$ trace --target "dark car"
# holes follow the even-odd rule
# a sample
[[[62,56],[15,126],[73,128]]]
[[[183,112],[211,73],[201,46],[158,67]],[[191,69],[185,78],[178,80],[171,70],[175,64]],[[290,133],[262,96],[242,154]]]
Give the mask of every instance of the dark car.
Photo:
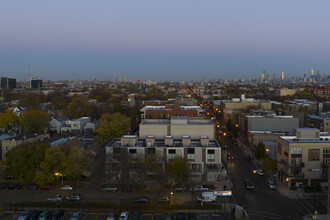
[[[169,204],[170,202],[170,201],[169,197],[165,196],[167,197],[162,197],[157,200],[157,204]]]
[[[190,214],[189,215],[189,220],[197,220],[196,215],[192,213]]]
[[[234,159],[233,154],[232,156],[229,152],[227,155],[227,159],[229,160],[233,160]]]
[[[38,220],[38,218],[41,212],[37,210],[33,210],[35,211],[31,211],[33,212],[29,215],[28,220]]]
[[[165,216],[164,220],[172,220],[172,215],[169,213],[168,212]]]
[[[134,199],[133,202],[136,203],[149,203],[149,198],[147,197],[138,197]]]
[[[177,213],[176,216],[176,220],[186,220],[186,217],[184,213]]]
[[[38,186],[34,184],[32,184],[24,186],[24,189],[27,190],[34,190],[38,189]]]
[[[245,180],[244,184],[246,188],[250,190],[253,189],[254,189],[254,187],[251,181],[249,180]]]
[[[64,210],[58,210],[54,212],[53,212],[51,216],[50,215],[50,220],[57,220],[61,219],[61,218],[64,214]]]
[[[250,162],[251,158],[250,156],[246,156],[245,158],[248,162],[249,160]]]
[[[184,185],[180,185],[178,186],[174,186],[173,189],[174,192],[185,192],[187,190],[185,186]]]
[[[115,211],[111,211],[113,212],[110,212],[107,218],[107,220],[116,220],[117,214]]]
[[[17,184],[12,184],[14,185],[10,185],[5,188],[8,190],[17,190],[21,188],[21,186]]]
[[[140,220],[141,215],[140,211],[134,211],[131,217],[131,220]]]
[[[52,215],[52,211],[48,210],[45,210],[41,212],[38,218],[38,220],[48,220],[48,218]]]
[[[237,145],[237,143],[235,139],[232,139],[232,143],[235,145]]]
[[[6,189],[6,185],[0,184],[0,190]]]
[[[133,187],[128,187],[124,189],[123,188],[122,192],[136,192],[139,190],[137,188]]]
[[[46,185],[42,187],[41,186],[41,190],[51,190],[55,188],[53,185]]]

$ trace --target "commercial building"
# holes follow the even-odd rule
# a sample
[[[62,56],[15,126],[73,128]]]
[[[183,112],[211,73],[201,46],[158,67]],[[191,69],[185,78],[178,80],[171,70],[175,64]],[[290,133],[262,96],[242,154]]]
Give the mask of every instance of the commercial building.
[[[277,161],[277,168],[279,171],[280,180],[286,183],[288,187],[292,186],[296,186],[298,187],[306,185],[313,185],[319,183],[323,186],[327,185],[328,173],[328,163],[330,160],[330,136],[320,136],[320,130],[313,128],[298,128],[300,129],[295,129],[294,136],[281,136],[278,138]]]
[[[14,78],[5,77],[1,77],[1,89],[4,89],[8,87],[12,89],[16,88],[16,79]]]
[[[143,107],[140,111],[141,115],[141,120],[148,119],[169,119],[174,116],[201,116],[203,112],[203,109],[199,106],[179,106],[177,101],[172,104],[166,104],[162,106],[147,106]]]
[[[166,119],[147,119],[141,122],[139,126],[139,138],[145,138],[148,136],[155,136],[156,139],[163,139],[167,136],[173,136],[174,139],[181,138],[184,136],[188,136],[192,139],[197,139],[202,136],[206,136],[211,139],[215,139],[215,129],[214,125],[212,121],[208,119],[202,119],[183,116],[173,116],[170,120]]]
[[[35,89],[40,89],[42,86],[42,79],[35,78],[31,78],[30,81],[30,88]]]

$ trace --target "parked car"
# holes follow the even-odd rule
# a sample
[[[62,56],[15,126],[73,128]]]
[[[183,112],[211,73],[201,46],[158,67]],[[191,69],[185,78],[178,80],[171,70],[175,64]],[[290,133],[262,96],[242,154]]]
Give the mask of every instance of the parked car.
[[[169,196],[168,198],[167,196],[165,197],[160,198],[157,200],[157,204],[169,204],[170,202]]]
[[[138,197],[133,200],[134,203],[149,203],[149,198],[147,197],[141,196],[143,197]]]
[[[113,185],[106,185],[102,187],[101,186],[101,191],[104,192],[109,191],[114,192],[118,190],[118,187]]]
[[[0,190],[6,189],[6,185],[0,184]]]
[[[261,169],[257,169],[256,171],[259,176],[263,176],[264,175],[264,171]]]
[[[129,214],[129,212],[127,211],[125,211],[121,213],[119,219],[120,220],[128,220]]]
[[[66,186],[60,187],[60,190],[68,191],[72,191],[73,189],[73,187],[69,185],[64,185]]]
[[[124,192],[136,192],[139,190],[137,188],[133,187],[127,187],[129,188],[125,188],[125,189],[121,191]]]
[[[48,210],[43,210],[45,211],[42,211],[38,218],[38,220],[48,220],[48,218],[52,215],[52,211]]]
[[[11,184],[13,185],[9,185],[5,188],[8,190],[17,190],[21,188],[21,186],[17,184]]]
[[[186,220],[186,217],[184,213],[177,213],[176,216],[176,220]]]
[[[266,185],[271,189],[275,189],[276,187],[276,182],[272,180],[266,180]]]
[[[52,213],[51,217],[50,215],[50,220],[57,220],[61,219],[61,218],[64,214],[64,210],[60,209],[62,210],[58,210]]]
[[[82,200],[82,199],[81,195],[77,194],[73,194],[67,197],[66,198],[67,201],[71,201],[78,202]]]
[[[232,143],[235,145],[237,145],[237,143],[235,139],[232,139]]]
[[[140,211],[137,211],[133,212],[133,213],[130,219],[131,220],[140,220],[141,216],[141,215]]]
[[[29,215],[28,220],[38,220],[39,214],[40,216],[40,211],[36,210],[33,210],[35,211],[31,211],[33,212]]]
[[[250,156],[246,156],[245,158],[248,162],[249,160],[250,162],[251,158]]]
[[[194,187],[194,191],[207,191],[210,189],[201,185],[197,185]]]
[[[78,220],[82,219],[83,215],[84,215],[83,212],[79,211],[75,211],[77,212],[74,212],[70,218],[70,220]]]
[[[46,185],[42,187],[41,186],[41,190],[53,190],[54,188],[54,186],[52,185]]]
[[[26,210],[24,211],[19,215],[18,220],[27,220],[30,215],[32,214],[32,210]]]
[[[115,212],[110,212],[107,218],[107,220],[116,220],[117,213]]]
[[[27,190],[35,190],[39,188],[38,185],[32,184],[24,186],[24,189]]]
[[[166,213],[168,214],[165,214],[165,216],[164,220],[172,220],[172,215],[170,213]]]
[[[249,180],[245,180],[244,184],[246,188],[250,190],[253,189],[254,189],[254,187],[251,181]]]
[[[189,215],[189,220],[197,220],[196,215],[192,213],[190,214]]]
[[[52,196],[48,198],[47,197],[47,201],[52,202],[61,202],[63,198],[62,197],[61,195],[54,195],[56,196]]]
[[[186,191],[186,187],[182,185],[178,185],[180,186],[174,186],[173,191],[176,192],[185,192]]]

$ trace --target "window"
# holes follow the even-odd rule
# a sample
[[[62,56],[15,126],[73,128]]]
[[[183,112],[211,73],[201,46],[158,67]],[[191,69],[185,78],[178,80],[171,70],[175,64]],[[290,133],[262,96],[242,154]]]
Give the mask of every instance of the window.
[[[176,155],[176,150],[172,149],[171,148],[168,152],[168,161],[172,161],[175,157]]]
[[[129,153],[132,154],[136,154],[137,150],[135,149],[129,149]]]
[[[325,147],[327,148],[323,148],[323,154],[328,154],[329,153],[330,155],[330,147]]]
[[[202,167],[201,164],[191,164],[191,167],[192,171],[202,171]]]
[[[220,170],[219,165],[215,164],[208,164],[207,167],[208,170],[219,170],[219,168]]]
[[[5,146],[5,152],[8,152],[8,146]]]
[[[188,148],[187,153],[187,159],[190,163],[191,162],[195,161],[195,149],[193,148]]]
[[[302,154],[302,148],[291,148],[291,154]]]
[[[215,150],[208,150],[207,158],[207,162],[215,162]]]

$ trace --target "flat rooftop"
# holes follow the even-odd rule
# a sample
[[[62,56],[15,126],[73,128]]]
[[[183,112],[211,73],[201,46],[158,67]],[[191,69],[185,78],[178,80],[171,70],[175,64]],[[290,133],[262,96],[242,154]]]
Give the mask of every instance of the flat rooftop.
[[[330,136],[323,136],[319,138],[298,138],[295,136],[280,136],[280,138],[290,143],[325,143],[329,144],[330,142]]]

